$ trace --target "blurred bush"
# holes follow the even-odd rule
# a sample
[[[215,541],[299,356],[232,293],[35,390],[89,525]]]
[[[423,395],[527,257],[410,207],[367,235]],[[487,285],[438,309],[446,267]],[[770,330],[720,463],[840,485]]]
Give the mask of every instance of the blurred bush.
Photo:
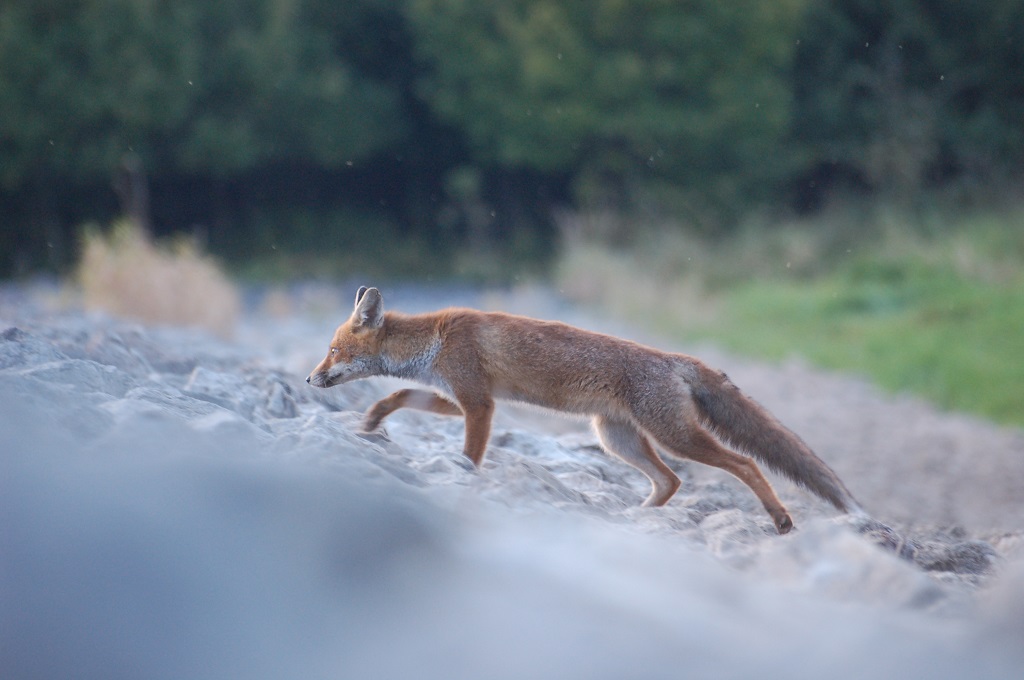
[[[231,337],[241,310],[240,294],[212,258],[202,252],[194,240],[179,237],[166,244],[156,245],[144,231],[132,222],[125,220],[114,224],[107,235],[94,226],[84,231],[82,254],[77,270],[77,279],[81,287],[83,304],[87,309],[104,311],[115,315],[137,319],[150,324],[169,324],[204,328],[224,337]]]

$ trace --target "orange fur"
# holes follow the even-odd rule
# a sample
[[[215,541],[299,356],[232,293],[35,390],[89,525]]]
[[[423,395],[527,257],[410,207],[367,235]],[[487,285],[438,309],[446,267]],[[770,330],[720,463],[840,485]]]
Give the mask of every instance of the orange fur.
[[[762,503],[781,534],[792,529],[792,520],[754,461],[725,447],[722,440],[738,447],[832,503],[841,511],[859,511],[859,506],[833,471],[795,435],[755,402],[741,393],[723,373],[711,369],[692,356],[662,351],[622,339],[579,329],[562,323],[468,309],[450,309],[413,316],[384,311],[379,290],[360,288],[352,316],[337,329],[326,357],[312,372],[306,382],[321,388],[372,376],[396,376],[425,384],[444,394],[418,389],[401,389],[373,405],[367,413],[364,428],[372,431],[397,408],[415,408],[445,415],[464,415],[466,425],[464,454],[478,467],[484,458],[496,399],[520,401],[567,413],[593,416],[595,428],[605,449],[642,471],[653,484],[645,505],[662,506],[674,495],[681,482],[659,457],[653,443],[669,454],[724,469],[748,485]]]

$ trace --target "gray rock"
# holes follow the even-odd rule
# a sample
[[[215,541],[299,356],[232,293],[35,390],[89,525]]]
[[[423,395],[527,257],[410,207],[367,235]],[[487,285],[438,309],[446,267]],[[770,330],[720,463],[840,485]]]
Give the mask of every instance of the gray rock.
[[[15,368],[23,368],[58,361],[69,358],[50,342],[34,334],[16,327],[10,327],[0,332],[0,370]]]
[[[64,359],[31,366],[19,372],[22,375],[44,383],[69,385],[81,392],[95,392],[121,398],[128,390],[137,385],[135,380],[115,367],[96,363],[92,361],[76,359]]]

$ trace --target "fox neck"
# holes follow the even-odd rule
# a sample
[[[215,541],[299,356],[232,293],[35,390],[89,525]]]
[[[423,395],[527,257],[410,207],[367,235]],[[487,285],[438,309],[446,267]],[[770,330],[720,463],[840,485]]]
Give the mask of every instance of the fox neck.
[[[424,323],[425,319],[387,313],[384,320],[383,335],[380,348],[380,365],[381,375],[413,380],[430,384],[437,384],[437,379],[433,366],[441,347],[440,336],[431,324]]]

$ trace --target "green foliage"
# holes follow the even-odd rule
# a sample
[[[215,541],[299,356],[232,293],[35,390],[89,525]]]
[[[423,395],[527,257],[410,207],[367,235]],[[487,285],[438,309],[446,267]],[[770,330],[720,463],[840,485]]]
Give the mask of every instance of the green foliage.
[[[832,0],[809,5],[794,69],[794,92],[796,99],[796,138],[805,149],[809,166],[830,166],[855,175],[891,199],[915,200],[923,189],[945,179],[968,177],[973,181],[999,179],[1019,166],[1024,157],[1024,119],[1019,115],[1024,102],[1024,2],[1013,0],[974,3],[946,0],[924,3],[908,0],[881,3],[870,0]]]
[[[434,247],[441,241],[462,243],[478,257],[550,251],[554,208],[619,211],[628,217],[714,235],[733,231],[754,213],[781,215],[794,203],[804,208],[841,202],[850,187],[888,204],[919,208],[952,188],[961,204],[985,205],[1019,184],[1024,150],[1024,0],[993,0],[987,3],[844,0],[715,1],[711,0],[345,0],[22,0],[0,3],[0,244],[0,273],[66,264],[74,231],[82,222],[113,220],[119,207],[110,179],[128,156],[141,162],[148,184],[153,224],[158,232],[206,226],[212,245],[266,241],[260,215],[332,213],[375,213],[370,219],[394,225],[398,237]]]
[[[720,202],[738,199],[741,190],[754,190],[781,177],[782,137],[789,129],[791,110],[787,79],[800,3],[638,1],[600,0],[596,2],[541,0],[487,3],[464,0],[410,0],[409,15],[418,37],[418,54],[430,66],[421,81],[420,93],[441,118],[464,130],[480,162],[577,174],[582,198],[612,197],[630,185],[660,177]]]
[[[167,79],[184,84],[184,65],[168,35],[158,30],[163,22],[174,24],[174,13],[143,12],[141,3],[113,2],[32,2],[6,3],[0,9],[0,131],[3,159],[0,179],[6,187],[19,187],[37,176],[57,175],[77,180],[94,177],[98,171],[106,179],[131,140],[146,126],[164,127],[184,115],[185,105],[175,88],[166,88]]]
[[[28,0],[0,6],[0,142],[2,185],[12,190],[43,178],[67,178],[79,182],[107,182],[125,153],[132,151],[157,172],[225,175],[251,170],[263,164],[301,158],[329,166],[364,157],[396,140],[404,125],[395,108],[396,92],[359,77],[331,51],[330,35],[305,18],[301,0],[223,0],[215,3],[159,0]]]

